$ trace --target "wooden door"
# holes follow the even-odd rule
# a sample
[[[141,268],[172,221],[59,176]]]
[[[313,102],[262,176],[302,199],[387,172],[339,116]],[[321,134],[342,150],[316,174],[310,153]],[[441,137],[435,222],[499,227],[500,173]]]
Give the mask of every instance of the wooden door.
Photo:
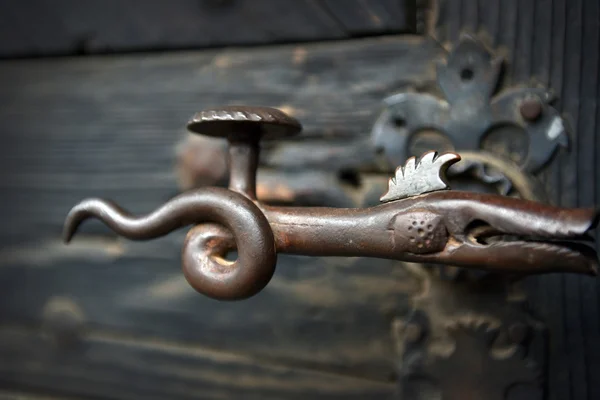
[[[304,123],[300,138],[267,146],[262,153],[258,195],[276,202],[309,205],[360,206],[372,202],[389,173],[370,146],[372,128],[384,106],[381,100],[399,91],[436,92],[436,66],[469,32],[504,60],[504,71],[498,90],[514,87],[544,87],[555,92],[554,107],[568,126],[568,146],[559,148],[537,176],[549,202],[570,206],[591,206],[599,203],[597,144],[600,6],[596,0],[518,0],[236,1],[86,1],[0,1],[0,167],[0,217],[5,227],[0,236],[0,397],[10,399],[82,398],[87,399],[330,399],[401,398],[403,362],[396,326],[410,316],[428,280],[400,262],[366,259],[280,257],[274,279],[261,294],[242,302],[218,302],[196,294],[181,275],[179,255],[185,232],[179,231],[153,243],[122,240],[100,224],[87,224],[80,238],[67,248],[59,241],[62,223],[69,208],[84,197],[109,197],[136,213],[148,212],[184,189],[196,185],[223,184],[222,143],[204,141],[200,147],[185,132],[185,123],[195,111],[221,104],[258,104],[280,108]],[[555,274],[530,278],[520,283],[531,312],[548,333],[537,360],[542,372],[541,398],[561,400],[600,399],[600,287],[596,278]]]

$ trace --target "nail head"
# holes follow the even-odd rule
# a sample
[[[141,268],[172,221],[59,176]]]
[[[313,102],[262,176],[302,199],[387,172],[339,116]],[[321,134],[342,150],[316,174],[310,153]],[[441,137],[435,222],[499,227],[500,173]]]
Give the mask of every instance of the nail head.
[[[541,115],[543,110],[542,105],[540,100],[536,98],[528,98],[524,99],[520,106],[520,112],[523,118],[529,121],[534,121],[538,119]]]

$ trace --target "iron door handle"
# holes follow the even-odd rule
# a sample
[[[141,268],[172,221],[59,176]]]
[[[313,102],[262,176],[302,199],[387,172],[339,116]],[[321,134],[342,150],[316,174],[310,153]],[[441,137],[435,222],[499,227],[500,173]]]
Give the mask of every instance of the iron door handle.
[[[526,274],[557,272],[596,274],[598,263],[596,251],[582,242],[595,240],[588,234],[597,226],[599,212],[595,209],[571,209],[497,195],[449,190],[445,177],[446,168],[461,159],[458,154],[427,152],[419,159],[409,158],[390,180],[388,192],[381,197],[383,204],[367,208],[273,207],[261,203],[256,197],[256,175],[260,141],[295,135],[302,131],[299,122],[276,109],[261,107],[230,106],[198,112],[187,125],[193,133],[227,138],[229,142],[230,181],[228,189],[213,187],[190,190],[172,199],[147,216],[133,216],[113,202],[97,199],[84,200],[71,209],[64,224],[64,241],[69,242],[82,222],[91,217],[100,219],[118,234],[130,239],[143,240],[157,238],[183,226],[194,225],[186,237],[182,255],[183,271],[190,285],[199,292],[216,299],[240,299],[250,297],[264,288],[274,273],[278,253],[320,256],[376,257],[413,262],[435,263]],[[236,261],[225,260],[226,253],[235,249],[239,253]]]

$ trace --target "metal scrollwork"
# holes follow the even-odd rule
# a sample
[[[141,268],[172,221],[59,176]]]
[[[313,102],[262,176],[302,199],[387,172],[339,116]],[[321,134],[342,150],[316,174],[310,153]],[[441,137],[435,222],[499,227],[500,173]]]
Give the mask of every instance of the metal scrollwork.
[[[531,342],[543,342],[543,331],[535,321],[502,323],[490,316],[466,316],[449,321],[442,327],[432,328],[426,314],[415,313],[407,322],[395,324],[403,338],[403,362],[407,370],[403,377],[402,393],[404,398],[416,400],[434,398],[442,398],[446,400],[480,399],[499,400],[532,400],[541,399],[543,392],[538,388],[542,375],[540,364],[536,363],[528,352],[532,348]]]
[[[548,165],[557,150],[568,145],[568,136],[564,122],[558,111],[551,106],[552,91],[542,88],[514,87],[498,91],[504,57],[494,54],[473,36],[463,35],[460,41],[437,66],[437,93],[402,92],[384,99],[385,108],[374,124],[371,138],[376,149],[393,165],[426,149],[460,152],[462,160],[449,168],[446,174],[452,186],[465,190],[497,194],[542,202],[547,200],[546,190],[535,175]],[[512,302],[503,289],[515,286],[507,276],[440,265],[436,268],[419,269],[428,290],[416,298],[414,311],[407,319],[397,322],[397,340],[401,362],[399,366],[401,389],[404,397],[418,399],[439,396],[445,399],[477,398],[502,399],[542,399],[543,392],[546,334],[543,323],[534,318],[523,302]]]
[[[538,172],[551,158],[557,148],[568,144],[568,137],[563,119],[550,104],[554,97],[551,91],[543,88],[516,87],[495,93],[499,82],[503,58],[492,53],[478,40],[472,36],[464,35],[459,43],[437,67],[437,83],[441,96],[425,93],[404,92],[393,95],[384,100],[385,109],[377,119],[372,130],[372,137],[375,147],[383,152],[392,165],[397,165],[408,157],[422,153],[418,149],[424,147],[440,151],[475,151],[484,150],[510,159],[528,173]]]

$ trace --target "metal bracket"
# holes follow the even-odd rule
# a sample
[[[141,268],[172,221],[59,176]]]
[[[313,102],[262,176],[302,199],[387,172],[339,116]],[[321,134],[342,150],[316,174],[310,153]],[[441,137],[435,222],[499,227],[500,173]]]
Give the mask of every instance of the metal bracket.
[[[441,398],[448,400],[479,399],[500,400],[534,400],[543,398],[543,389],[540,385],[542,373],[539,363],[534,362],[531,353],[538,352],[535,356],[538,360],[544,356],[542,349],[546,342],[544,326],[524,315],[515,314],[511,321],[500,321],[492,315],[466,315],[449,320],[438,317],[436,321],[430,320],[425,313],[417,311],[406,321],[396,323],[395,327],[403,339],[399,344],[404,349],[400,370],[400,388],[403,398],[414,400]],[[446,323],[441,326],[442,319]]]
[[[557,110],[550,105],[554,95],[550,90],[543,88],[514,87],[495,94],[500,78],[503,58],[494,54],[473,36],[463,35],[458,45],[447,55],[447,59],[437,63],[437,84],[441,97],[433,94],[405,92],[392,95],[384,100],[385,109],[376,120],[372,130],[372,139],[376,148],[383,152],[392,165],[398,165],[408,157],[420,154],[423,147],[439,151],[473,151],[484,150],[510,159],[528,173],[538,172],[551,158],[559,146],[567,146],[568,140],[564,122]]]
[[[462,161],[449,168],[448,177],[453,187],[473,191],[491,192],[538,201],[546,201],[546,192],[534,175],[548,164],[559,147],[568,147],[568,136],[563,119],[550,104],[553,99],[552,91],[542,88],[513,87],[496,93],[501,74],[503,58],[486,48],[481,41],[470,35],[463,35],[460,41],[437,66],[437,91],[430,93],[402,92],[384,99],[385,108],[374,124],[371,138],[376,149],[393,165],[426,149],[461,152]],[[443,266],[437,268],[417,268],[424,281],[425,291],[414,299],[414,310],[409,318],[395,322],[393,329],[400,357],[399,369],[402,398],[419,399],[439,398],[448,399],[480,398],[493,399],[543,399],[544,393],[547,336],[545,326],[527,311],[524,291],[516,299],[505,290],[516,290],[516,284],[506,276]]]

